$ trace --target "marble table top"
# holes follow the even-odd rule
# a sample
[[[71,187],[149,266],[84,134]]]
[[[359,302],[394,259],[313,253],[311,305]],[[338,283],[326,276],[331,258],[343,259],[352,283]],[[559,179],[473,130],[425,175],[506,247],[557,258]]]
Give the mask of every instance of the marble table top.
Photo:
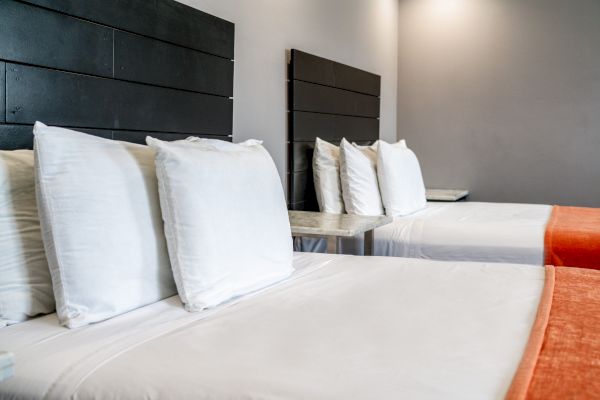
[[[461,200],[469,195],[469,191],[462,189],[426,189],[426,197],[428,201],[447,201],[451,202]]]
[[[290,224],[293,235],[337,236],[346,237],[354,236],[387,224],[392,222],[392,218],[387,216],[362,216],[346,214],[332,214],[316,212],[298,211],[289,211]]]

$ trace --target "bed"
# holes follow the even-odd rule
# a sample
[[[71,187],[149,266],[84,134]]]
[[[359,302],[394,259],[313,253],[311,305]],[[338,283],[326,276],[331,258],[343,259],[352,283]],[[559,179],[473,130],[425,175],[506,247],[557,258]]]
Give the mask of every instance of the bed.
[[[294,259],[295,273],[285,281],[205,312],[187,313],[176,296],[100,323],[73,330],[59,326],[54,313],[0,330],[0,344],[16,354],[16,376],[0,384],[0,397],[4,399],[121,398],[336,398],[500,399],[506,396],[528,346],[528,341],[548,279],[544,268],[511,264],[447,262],[381,257],[366,257],[297,253]],[[578,361],[589,369],[588,376],[598,369],[591,356]],[[599,389],[597,383],[588,383],[588,392]],[[583,336],[598,337],[593,331],[583,330]]]
[[[426,259],[509,262],[538,265],[546,264],[585,267],[600,269],[600,210],[596,209],[527,204],[509,204],[474,202],[442,203],[428,202],[426,208],[413,214],[395,218],[392,224],[377,229],[375,235],[374,254],[379,255],[422,258]],[[288,132],[289,208],[293,210],[319,211],[313,176],[313,153],[317,137],[338,146],[342,138],[361,144],[370,144],[379,139],[379,108],[380,76],[297,50],[293,50],[289,70],[289,108],[290,122]],[[306,251],[326,251],[325,242],[305,237],[296,249]],[[362,254],[361,239],[343,240],[339,247],[344,253]]]
[[[443,202],[428,202],[425,209],[409,216],[395,218],[393,222],[375,230],[374,255],[458,261],[500,262],[539,265],[544,265],[544,232],[553,207],[545,205],[469,202],[447,203]],[[361,254],[362,238],[357,238],[341,241],[341,251],[350,254]],[[302,250],[324,252],[325,248],[323,243],[317,240],[302,238]]]
[[[171,298],[124,315],[83,329],[68,330],[58,325],[54,314],[0,330],[0,344],[16,354],[16,377],[0,385],[0,397],[20,399],[53,398],[187,398],[389,398],[401,392],[409,398],[502,398],[507,390],[526,344],[543,286],[544,272],[542,268],[479,264],[473,269],[460,264],[384,258],[367,259],[354,257],[296,253],[295,261],[296,274],[286,282],[205,313],[186,313],[177,298]],[[378,296],[366,295],[376,287]],[[514,301],[502,301],[511,295]]]

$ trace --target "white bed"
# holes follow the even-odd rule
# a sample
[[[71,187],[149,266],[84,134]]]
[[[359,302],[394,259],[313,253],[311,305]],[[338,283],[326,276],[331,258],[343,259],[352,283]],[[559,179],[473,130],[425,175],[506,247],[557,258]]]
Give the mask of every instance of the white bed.
[[[540,267],[505,264],[461,263],[379,257],[360,257],[296,253],[294,263],[297,270],[290,279],[207,312],[187,313],[176,296],[100,323],[76,329],[61,328],[54,314],[0,329],[0,349],[14,352],[16,356],[16,376],[0,384],[0,399],[124,398],[267,399],[391,399],[500,399],[504,397],[525,347],[535,316],[544,281],[544,269]]]
[[[375,230],[374,254],[384,256],[406,257],[437,260],[497,262],[543,265],[544,257],[544,237],[545,229],[553,207],[545,205],[474,202],[458,202],[450,203],[428,202],[425,209],[414,214],[395,218],[391,224]],[[346,254],[362,254],[362,238],[341,240],[341,251]],[[327,244],[317,239],[302,239],[302,251],[324,252]]]

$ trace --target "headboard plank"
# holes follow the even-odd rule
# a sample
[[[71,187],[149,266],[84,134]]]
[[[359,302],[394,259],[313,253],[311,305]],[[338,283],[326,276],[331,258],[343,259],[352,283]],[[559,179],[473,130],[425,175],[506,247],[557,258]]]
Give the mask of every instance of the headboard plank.
[[[6,107],[5,103],[6,97],[6,63],[1,61],[0,62],[0,123],[4,123],[6,120]]]
[[[234,49],[234,25],[229,22],[174,1],[152,0],[24,0],[25,2],[57,11],[69,15],[99,23],[111,27],[135,33],[226,58],[233,59]]]
[[[379,98],[342,89],[330,87],[302,81],[293,81],[293,110],[298,111],[305,111],[341,115],[375,118],[379,117]]]
[[[379,120],[374,118],[367,118],[315,113],[298,111],[294,111],[293,126],[291,133],[294,137],[290,138],[295,142],[307,141],[314,142],[316,137],[327,138],[331,141],[339,141],[344,137],[350,141],[368,141],[379,135]]]
[[[297,210],[318,210],[313,180],[312,161],[315,139],[318,137],[338,145],[342,138],[362,144],[368,144],[378,139],[379,135],[380,93],[380,76],[293,49],[289,72],[289,128],[288,132],[289,144],[288,156],[289,198],[289,208]]]
[[[307,82],[311,82],[327,86],[349,90],[376,96],[380,96],[380,76],[333,61],[329,60],[303,52],[295,50],[295,56],[292,60],[292,67],[295,72],[294,79]]]
[[[114,43],[115,59],[115,78],[137,82],[147,83],[156,85],[229,97],[233,95],[233,64],[230,60],[177,46],[121,31],[115,31]]]
[[[38,120],[58,126],[116,129],[151,130],[180,133],[210,133],[220,135],[231,134],[231,123],[232,101],[227,98],[120,81],[15,64],[7,64],[7,123],[31,124]],[[47,101],[54,98],[61,101]]]
[[[0,0],[0,58],[7,60],[28,64],[107,77],[112,77],[113,73],[112,52],[112,29],[57,13],[9,0]]]
[[[31,126],[37,120],[53,125],[63,126],[99,136],[141,143],[147,134],[171,140],[189,136],[197,136],[231,140],[233,101],[233,62],[234,24],[171,0],[0,0],[0,149],[31,148],[32,138]]]

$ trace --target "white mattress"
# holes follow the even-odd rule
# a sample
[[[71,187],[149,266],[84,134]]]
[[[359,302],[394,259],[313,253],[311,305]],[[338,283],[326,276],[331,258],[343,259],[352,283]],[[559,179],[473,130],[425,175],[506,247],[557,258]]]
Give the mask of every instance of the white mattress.
[[[54,314],[0,330],[0,348],[16,354],[16,376],[0,384],[0,399],[124,398],[267,399],[281,398],[290,399],[501,399],[507,390],[526,344],[544,283],[544,271],[542,267],[497,264],[438,262],[397,258],[337,256],[314,254],[296,254],[295,263],[300,270],[289,280],[211,311],[193,314],[184,311],[177,296],[100,323],[73,330],[59,327]]]
[[[429,202],[424,210],[408,216],[395,218],[393,222],[375,230],[374,254],[388,256],[417,258],[437,260],[499,262],[543,265],[544,255],[544,233],[552,208],[547,205],[470,202],[457,202],[449,203]],[[341,240],[341,251],[346,254],[362,254],[363,238]],[[307,251],[326,252],[326,243],[318,239],[306,239],[302,240],[302,250]]]

